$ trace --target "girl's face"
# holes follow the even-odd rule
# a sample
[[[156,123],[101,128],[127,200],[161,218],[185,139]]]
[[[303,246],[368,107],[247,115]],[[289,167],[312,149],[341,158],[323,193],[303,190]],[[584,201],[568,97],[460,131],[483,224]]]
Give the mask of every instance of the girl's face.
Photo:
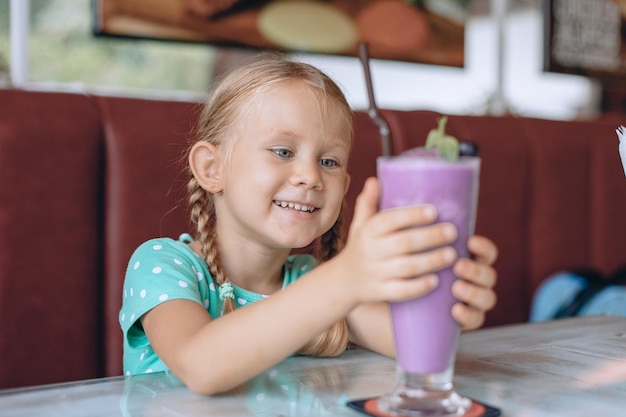
[[[334,105],[322,106],[322,99],[303,84],[291,82],[276,85],[263,93],[258,102],[243,112],[243,121],[236,127],[233,147],[224,161],[222,168],[223,193],[215,197],[218,229],[237,234],[245,239],[275,249],[303,247],[331,228],[339,216],[342,201],[349,184],[347,166],[351,139],[346,122]]]

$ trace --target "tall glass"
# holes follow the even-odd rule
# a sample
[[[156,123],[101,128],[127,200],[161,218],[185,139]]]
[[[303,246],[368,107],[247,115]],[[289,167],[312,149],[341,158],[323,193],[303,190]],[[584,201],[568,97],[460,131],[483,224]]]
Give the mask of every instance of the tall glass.
[[[438,271],[439,287],[420,298],[390,304],[396,349],[398,385],[394,391],[379,400],[379,408],[388,413],[412,416],[443,416],[462,415],[469,409],[471,402],[454,391],[452,382],[459,330],[459,324],[452,318],[451,311],[455,301],[450,288],[457,278],[450,267]],[[458,228],[458,238],[453,245],[460,257],[468,257],[467,240],[474,230],[478,192],[480,157],[462,156],[455,162],[448,162],[439,158],[435,152],[417,149],[395,157],[379,157],[377,162],[378,174],[382,189],[380,205],[382,209],[425,204],[432,204],[437,208],[439,216],[437,222],[451,222]]]

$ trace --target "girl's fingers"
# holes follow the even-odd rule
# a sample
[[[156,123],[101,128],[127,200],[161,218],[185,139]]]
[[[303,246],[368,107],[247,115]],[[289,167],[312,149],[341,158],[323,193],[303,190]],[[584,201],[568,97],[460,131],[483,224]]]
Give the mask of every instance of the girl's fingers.
[[[419,276],[439,270],[451,265],[456,258],[456,253],[453,248],[447,247],[430,251],[406,256],[398,256],[390,258],[386,261],[385,265],[388,270],[394,272],[390,279],[412,279]]]
[[[380,294],[385,301],[396,302],[403,301],[419,297],[424,295],[436,288],[439,282],[438,278],[436,274],[428,274],[415,278],[404,280],[398,280],[392,281],[386,284]]]
[[[351,230],[361,228],[370,218],[369,232],[373,237],[383,236],[393,232],[408,228],[414,226],[422,225],[431,223],[436,220],[437,214],[436,209],[430,205],[426,205],[389,209],[379,211],[380,186],[378,180],[374,177],[370,177],[365,182],[363,189],[357,198],[355,204],[354,216],[351,225]]]
[[[454,271],[457,276],[462,279],[473,283],[476,285],[488,288],[493,288],[497,281],[497,273],[491,266],[479,263],[473,260],[464,258],[458,260],[454,266]]]
[[[350,229],[355,229],[360,227],[369,219],[377,213],[378,209],[379,187],[378,180],[373,177],[369,177],[365,182],[363,189],[356,199],[354,214],[351,224]]]
[[[481,263],[488,265],[492,265],[496,260],[498,256],[498,250],[496,245],[490,239],[480,236],[475,235],[470,237],[468,241],[468,247],[469,251],[473,254],[475,260]]]
[[[495,260],[497,256],[497,251],[494,244],[489,239],[474,237],[469,245],[471,251],[478,255],[475,260],[467,259],[460,259],[454,266],[454,272],[460,279],[453,284],[452,290],[453,294],[460,302],[453,307],[452,314],[465,330],[475,329],[483,325],[485,318],[485,312],[491,310],[497,302],[497,297],[493,289],[497,280],[496,271],[490,266]]]
[[[407,229],[388,235],[379,237],[372,242],[375,247],[376,253],[382,258],[393,256],[416,254],[449,244],[456,238],[457,232],[455,227],[450,224],[439,224]]]
[[[379,212],[377,216],[373,218],[370,227],[371,232],[373,236],[383,236],[387,234],[401,230],[433,223],[437,217],[437,212],[434,206],[430,205],[421,205],[408,207],[386,209]]]
[[[471,308],[465,305],[459,303],[454,305],[452,309],[452,314],[455,319],[461,326],[462,330],[471,330],[476,329],[480,327],[484,324],[485,317],[484,313]]]
[[[478,286],[462,280],[457,280],[452,287],[452,293],[457,299],[469,307],[479,311],[485,312],[490,310],[495,306],[497,299],[495,292],[491,288]]]

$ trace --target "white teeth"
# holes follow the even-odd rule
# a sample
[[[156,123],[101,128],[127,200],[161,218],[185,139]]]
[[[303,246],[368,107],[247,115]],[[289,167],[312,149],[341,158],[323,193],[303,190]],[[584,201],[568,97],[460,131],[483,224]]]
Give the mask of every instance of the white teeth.
[[[289,208],[300,211],[304,212],[308,212],[311,213],[315,211],[315,207],[313,206],[304,205],[297,203],[281,201],[275,201],[275,204],[283,208]]]

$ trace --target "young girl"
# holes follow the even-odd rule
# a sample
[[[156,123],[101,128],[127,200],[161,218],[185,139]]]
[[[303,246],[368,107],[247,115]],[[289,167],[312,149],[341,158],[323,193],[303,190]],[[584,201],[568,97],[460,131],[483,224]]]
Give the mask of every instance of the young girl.
[[[120,321],[125,336],[124,365],[126,375],[171,369],[193,392],[212,394],[230,390],[296,352],[307,355],[334,356],[343,352],[349,342],[393,357],[394,346],[387,302],[420,297],[438,285],[435,271],[454,263],[457,255],[449,245],[455,239],[456,230],[451,224],[434,224],[437,215],[433,206],[423,206],[377,212],[379,185],[374,177],[367,180],[358,198],[347,242],[343,249],[341,233],[343,200],[350,181],[347,171],[353,127],[352,112],[339,87],[318,69],[271,55],[235,70],[213,88],[199,123],[198,141],[189,150],[190,181],[188,185],[192,220],[197,226],[195,241],[185,234],[177,241],[165,238],[149,240],[132,255],[126,277]],[[459,259],[453,267],[461,280],[455,283],[454,294],[459,301],[451,312],[465,330],[481,326],[485,312],[494,306],[496,273],[490,265],[496,260],[497,249],[489,239],[473,236],[468,243],[474,259]],[[319,265],[311,255],[290,255],[291,249],[304,247],[317,240]]]

